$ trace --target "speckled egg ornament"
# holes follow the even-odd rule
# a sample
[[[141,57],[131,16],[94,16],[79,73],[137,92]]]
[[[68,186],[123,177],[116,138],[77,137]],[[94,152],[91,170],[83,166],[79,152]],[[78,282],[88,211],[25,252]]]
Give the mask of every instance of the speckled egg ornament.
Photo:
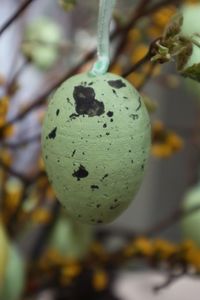
[[[80,222],[94,224],[107,223],[112,221],[126,209],[137,192],[143,177],[150,148],[150,120],[145,106],[140,95],[130,83],[120,76],[105,72],[108,66],[107,56],[101,55],[91,72],[73,76],[61,85],[51,98],[45,118],[42,133],[42,150],[48,176],[58,198],[70,215]],[[104,1],[104,5],[110,5],[112,1]]]
[[[8,257],[8,261],[6,266],[6,270],[3,282],[1,286],[0,287],[0,299],[3,300],[17,300],[21,299],[21,298],[25,284],[25,266],[23,260],[15,246],[10,244],[9,246]]]
[[[197,210],[197,211],[190,214],[182,219],[181,223],[181,227],[183,235],[183,238],[193,240],[200,248],[200,229],[199,231],[200,225],[200,210]],[[183,203],[183,207],[184,211],[186,211],[191,208],[200,205],[200,183],[195,186],[190,189],[189,189],[184,198]]]
[[[150,126],[149,117],[140,95],[127,81],[118,76],[109,73],[93,77],[86,73],[74,76],[62,84],[53,96],[49,104],[44,123],[42,135],[42,143],[43,155],[48,175],[58,198],[71,215],[86,223],[106,223],[115,219],[129,205],[140,185],[149,153],[150,143]]]
[[[69,217],[62,213],[55,225],[49,237],[48,244],[48,249],[53,249],[51,250],[57,251],[62,255],[70,259],[80,259],[84,258],[87,254],[92,241],[92,233],[91,226],[83,224],[76,222]]]
[[[196,33],[200,33],[200,2],[191,4],[193,3],[183,5],[180,11],[183,15],[183,22],[181,30],[182,34],[183,34],[186,36],[190,36]]]

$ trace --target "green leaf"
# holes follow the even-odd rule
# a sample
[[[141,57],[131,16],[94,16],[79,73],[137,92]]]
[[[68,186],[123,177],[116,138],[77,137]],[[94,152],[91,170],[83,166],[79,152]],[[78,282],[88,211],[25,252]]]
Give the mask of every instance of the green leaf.
[[[195,64],[187,68],[182,71],[181,70],[181,75],[185,77],[187,77],[199,82],[200,82],[200,63],[196,64]]]
[[[164,37],[164,39],[170,39],[172,38],[181,32],[181,27],[183,23],[183,18],[182,14],[179,14],[175,16],[172,20],[167,26],[165,30]]]

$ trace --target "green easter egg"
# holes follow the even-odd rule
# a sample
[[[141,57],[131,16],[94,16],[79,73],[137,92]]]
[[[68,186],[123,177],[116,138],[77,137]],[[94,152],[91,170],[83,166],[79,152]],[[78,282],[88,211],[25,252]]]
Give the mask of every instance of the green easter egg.
[[[183,15],[183,24],[181,28],[181,33],[185,36],[192,36],[196,33],[200,33],[200,1],[199,3],[189,4],[182,5],[181,12]],[[184,79],[184,83],[187,88],[193,93],[197,96],[197,99],[199,103],[200,101],[200,84],[191,79]],[[196,47],[194,47],[193,52],[194,50],[194,54],[189,62],[188,62],[190,67],[193,59],[194,60],[194,64],[199,62],[200,61],[199,56],[199,49]]]
[[[2,283],[5,272],[8,259],[8,241],[3,227],[1,221],[0,224],[0,289],[2,284]]]
[[[60,252],[64,256],[74,259],[80,259],[87,255],[92,239],[92,231],[90,226],[76,222],[69,217],[64,216],[60,216],[53,229],[50,236],[48,246],[49,248],[54,249]]]
[[[148,113],[141,97],[132,85],[120,76],[109,73],[93,77],[86,72],[72,77],[63,83],[53,95],[48,107],[44,122],[42,133],[42,152],[48,176],[58,198],[71,216],[83,223],[95,224],[111,222],[127,208],[140,186],[149,154],[151,137],[150,122]]]
[[[37,49],[33,52],[32,58],[36,65],[42,69],[44,70],[49,68],[49,67],[54,65],[58,58],[58,54],[56,50],[51,48],[45,47],[41,47]]]
[[[184,238],[193,240],[200,248],[200,230],[199,232],[200,225],[200,210],[197,210],[197,211],[187,216],[182,219],[181,224],[182,231]],[[195,206],[200,205],[200,185],[197,185],[188,191],[185,196],[183,202],[183,209],[186,210],[190,209]]]
[[[57,23],[46,17],[42,17],[34,21],[28,25],[25,31],[24,36],[24,41],[22,45],[22,51],[24,54],[26,56],[41,69],[47,69],[52,67],[55,63],[58,58],[59,54],[59,43],[61,42],[62,36],[61,30]]]
[[[200,33],[200,3],[195,3],[197,4],[187,4],[182,6],[181,12],[183,16],[183,22],[181,30],[182,34],[183,34],[186,36],[190,36],[194,34],[195,33]]]
[[[8,257],[8,262],[6,268],[5,276],[3,282],[3,283],[0,289],[0,299],[11,300],[17,300],[21,299],[21,297],[23,290],[25,282],[25,273],[24,264],[21,257],[18,252],[15,246],[11,245],[9,248]]]

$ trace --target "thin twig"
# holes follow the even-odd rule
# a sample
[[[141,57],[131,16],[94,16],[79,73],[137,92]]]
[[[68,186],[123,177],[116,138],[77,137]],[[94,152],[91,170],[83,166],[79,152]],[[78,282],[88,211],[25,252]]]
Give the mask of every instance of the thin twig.
[[[162,231],[167,229],[173,225],[181,220],[181,219],[186,217],[194,213],[199,210],[200,210],[200,205],[196,205],[186,210],[182,209],[184,208],[179,207],[176,209],[165,219],[161,221],[143,233],[146,236],[151,236],[156,235]]]
[[[0,29],[0,35],[2,35],[9,26],[13,24],[13,23],[22,13],[33,1],[36,1],[34,0],[28,0],[24,2],[20,5],[20,6],[11,16],[2,26]]]
[[[135,24],[140,17],[141,15],[141,13],[143,13],[147,5],[148,4],[152,1],[150,0],[141,0],[138,5],[134,10],[133,14],[132,21],[127,28],[127,29],[124,35],[122,35],[122,37],[115,51],[114,57],[112,62],[110,66],[112,68],[117,61],[120,55],[123,51],[125,49],[128,38],[128,33],[129,31]]]
[[[15,148],[23,147],[31,143],[35,142],[39,140],[41,136],[41,134],[37,134],[35,135],[27,138],[18,142],[1,142],[1,146],[12,149],[17,149]]]
[[[153,71],[154,71],[156,64],[157,63],[152,63],[149,68],[149,69],[145,75],[143,80],[142,81],[137,87],[138,91],[141,91],[151,77]]]
[[[0,167],[1,167],[7,172],[15,177],[16,177],[22,181],[22,182],[26,184],[28,181],[28,180],[24,174],[22,174],[19,172],[15,170],[11,167],[6,164],[3,160],[0,160]]]
[[[158,292],[165,288],[169,287],[172,283],[174,283],[179,279],[180,279],[188,273],[186,272],[185,268],[182,269],[180,273],[176,274],[172,273],[170,273],[165,281],[161,284],[157,285],[153,287],[153,291],[157,293]]]
[[[10,81],[6,84],[5,91],[7,95],[12,96],[13,84],[14,86],[17,82],[17,80],[19,77],[23,72],[26,68],[28,66],[29,62],[28,60],[25,60],[13,76]]]

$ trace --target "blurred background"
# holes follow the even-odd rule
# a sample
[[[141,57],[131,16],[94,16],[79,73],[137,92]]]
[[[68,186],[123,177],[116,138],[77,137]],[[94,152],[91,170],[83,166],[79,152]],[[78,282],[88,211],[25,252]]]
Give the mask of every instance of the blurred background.
[[[89,299],[188,299],[197,300],[200,289],[198,274],[200,267],[200,254],[194,244],[200,241],[197,213],[195,223],[182,225],[180,218],[182,204],[191,189],[198,189],[200,158],[200,133],[199,105],[200,89],[195,81],[183,78],[177,71],[174,58],[163,64],[146,61],[126,77],[142,94],[151,117],[152,125],[152,149],[143,183],[136,197],[127,210],[111,224],[93,227],[74,223],[61,208],[47,179],[43,162],[41,156],[40,141],[41,126],[47,106],[48,97],[57,86],[71,75],[89,70],[94,62],[97,43],[97,25],[99,1],[80,1],[36,0],[31,2],[0,35],[0,202],[1,210],[0,255],[0,300],[35,299],[78,299],[82,296]],[[198,22],[200,14],[200,1],[166,1],[118,0],[111,24],[111,33],[114,37],[111,44],[111,72],[121,75],[143,58],[154,41],[164,35],[165,29],[174,15],[181,12],[185,14],[187,22],[184,28]],[[0,0],[0,29],[26,1],[10,0]],[[156,287],[165,282],[167,287],[156,294]],[[150,235],[157,239],[157,244],[151,244]],[[196,197],[192,204],[200,204],[200,196]],[[178,282],[168,286],[177,277],[181,277]],[[182,244],[186,238],[194,241]],[[138,255],[145,259],[138,261]],[[193,236],[194,228],[198,231]]]

